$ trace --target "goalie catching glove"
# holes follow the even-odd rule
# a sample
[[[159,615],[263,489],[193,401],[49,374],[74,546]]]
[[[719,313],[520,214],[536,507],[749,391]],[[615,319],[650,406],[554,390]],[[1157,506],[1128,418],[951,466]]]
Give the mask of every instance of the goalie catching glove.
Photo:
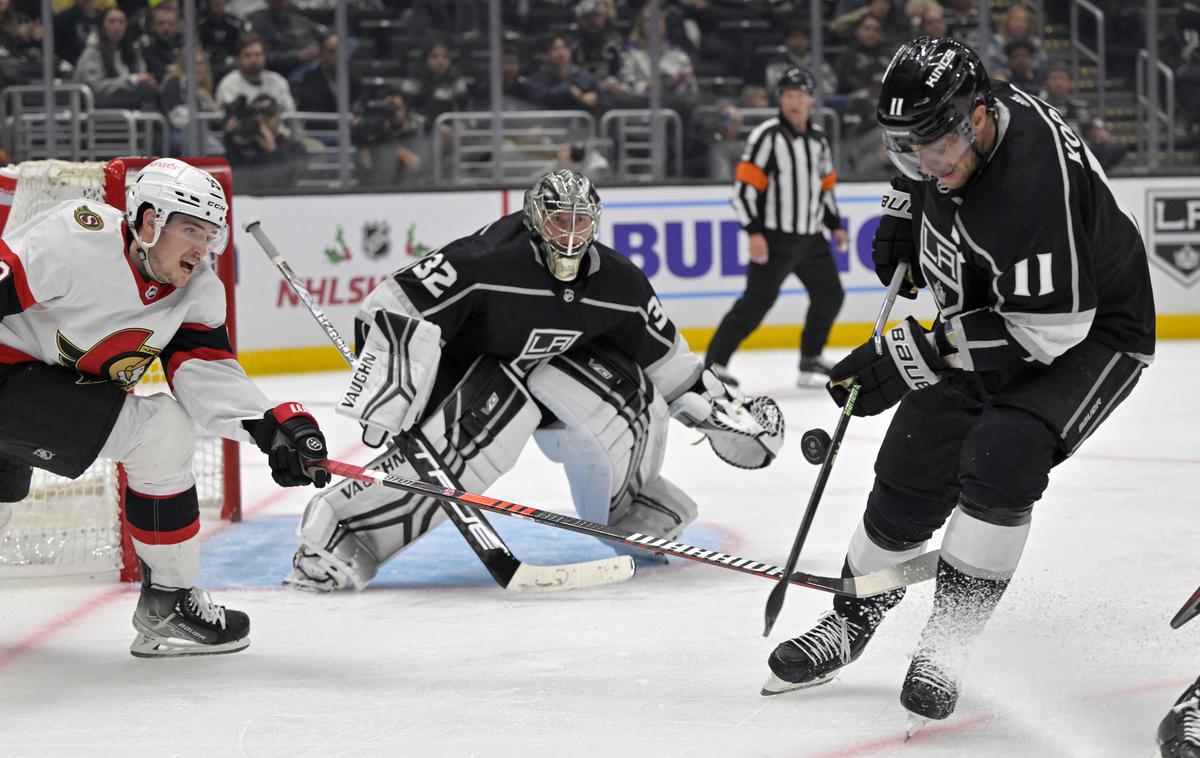
[[[328,458],[325,438],[320,430],[314,417],[300,403],[283,403],[265,412],[262,420],[246,421],[242,424],[252,436],[260,450],[267,454],[273,478],[278,485],[286,487],[313,484],[321,489],[329,483],[330,475],[327,471],[314,465]]]
[[[335,410],[339,414],[359,421],[363,428],[363,442],[377,448],[389,436],[408,430],[422,414],[431,392],[440,358],[440,329],[436,324],[380,309],[376,311],[354,366],[349,384]]]
[[[853,416],[873,416],[895,405],[910,391],[932,386],[941,380],[939,374],[951,368],[940,354],[929,332],[911,316],[887,331],[882,341],[883,356],[876,354],[873,341],[862,344],[832,368],[827,388],[836,403],[840,406],[846,405],[852,385],[857,382],[861,387],[852,412]]]
[[[754,469],[765,467],[777,456],[784,440],[784,419],[779,407],[771,398],[764,396],[748,398],[724,383],[709,369],[705,369],[693,387],[670,403],[670,414],[682,423],[706,434],[715,453],[728,464],[741,468]]]

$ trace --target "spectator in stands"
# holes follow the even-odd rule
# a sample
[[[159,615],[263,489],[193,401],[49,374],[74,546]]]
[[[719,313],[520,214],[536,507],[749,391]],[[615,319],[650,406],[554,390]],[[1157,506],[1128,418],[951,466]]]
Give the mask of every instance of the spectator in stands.
[[[222,108],[226,108],[240,96],[250,103],[259,94],[270,95],[274,103],[284,112],[296,111],[296,107],[287,81],[278,73],[265,69],[266,56],[262,39],[252,32],[240,38],[236,48],[235,59],[236,68],[220,80],[216,92],[216,102]]]
[[[943,0],[946,23],[951,37],[960,41],[976,50],[982,50],[985,40],[981,38],[978,17],[978,0]]]
[[[838,82],[840,94],[853,95],[869,89],[874,76],[884,71],[890,62],[891,50],[882,40],[882,24],[874,15],[865,14],[859,20],[854,30],[854,39],[837,58],[834,66]]]
[[[831,66],[825,61],[816,66],[811,53],[811,38],[807,27],[796,23],[786,28],[784,38],[786,50],[784,55],[766,66],[765,83],[767,91],[773,91],[782,73],[792,67],[799,67],[812,72],[815,76],[819,76],[818,91],[820,95],[827,96],[837,91],[837,78]]]
[[[230,0],[208,0],[206,11],[199,21],[197,37],[201,45],[208,54],[215,81],[220,81],[236,66],[234,61],[238,41],[246,31],[246,25],[242,19],[228,12]]]
[[[1016,41],[1008,43],[1005,47],[1006,66],[995,74],[996,78],[1001,78],[1026,91],[1033,91],[1037,86],[1038,82],[1034,67],[1036,49],[1032,43],[1027,41]]]
[[[1001,20],[998,31],[993,37],[987,49],[987,54],[984,58],[985,69],[989,71],[999,71],[1008,64],[1008,45],[1018,42],[1027,43],[1032,47],[1034,60],[1031,71],[1038,71],[1044,64],[1041,40],[1035,33],[1033,13],[1026,4],[1019,2],[1010,7]]]
[[[420,34],[434,33],[448,36],[455,39],[480,37],[487,20],[486,3],[482,3],[477,0],[414,0],[410,18],[414,31]],[[557,5],[565,5],[567,0],[563,0]]]
[[[830,24],[830,31],[836,37],[848,40],[853,36],[857,36],[857,31],[862,20],[868,17],[876,19],[879,24],[881,40],[890,46],[911,37],[911,27],[908,23],[901,8],[891,0],[871,0],[863,6],[836,18]]]
[[[98,27],[100,13],[97,7],[97,0],[75,0],[74,5],[55,15],[53,19],[54,44],[56,53],[62,60],[74,66],[81,55],[91,35]]]
[[[1118,165],[1123,159],[1127,151],[1126,146],[1119,143],[1107,129],[1102,119],[1092,117],[1087,105],[1083,100],[1072,97],[1073,89],[1070,68],[1065,62],[1057,61],[1047,67],[1044,81],[1045,86],[1038,95],[1062,114],[1067,123],[1086,142],[1101,165],[1106,171]]]
[[[449,45],[442,41],[433,41],[425,51],[422,67],[417,75],[406,80],[402,86],[402,93],[409,109],[421,114],[425,120],[427,129],[431,128],[438,116],[445,112],[469,110],[469,82],[461,76],[451,62]]]
[[[611,28],[608,0],[582,0],[574,7],[579,26],[577,34],[570,44],[573,62],[592,74],[602,91],[617,93],[623,92],[624,88],[619,79],[621,70],[624,42],[620,34]]]
[[[337,113],[337,68],[338,36],[331,34],[326,36],[322,43],[322,57],[320,63],[304,75],[297,89],[296,95],[298,110],[308,112]],[[352,76],[349,78],[349,88],[350,104],[358,101],[362,93],[362,85],[358,79]]]
[[[1176,83],[1177,113],[1182,131],[1180,148],[1200,149],[1200,6],[1192,2],[1183,2],[1177,22],[1178,48],[1177,56],[1179,63],[1175,71]]]
[[[136,109],[154,111],[160,111],[160,94],[155,80],[149,72],[128,31],[126,15],[120,8],[113,6],[101,13],[98,29],[93,33],[75,66],[74,80],[89,85],[97,108]]]
[[[733,181],[736,167],[744,147],[742,132],[743,120],[741,112],[736,106],[728,105],[720,109],[715,130],[711,136],[708,148],[708,178],[714,181]]]
[[[505,110],[532,110],[538,108],[534,91],[530,86],[528,79],[522,72],[521,59],[516,48],[507,48],[502,51],[501,68],[501,78],[503,98],[503,106]]]
[[[570,45],[564,35],[553,34],[547,37],[544,53],[545,62],[541,69],[529,78],[529,86],[535,102],[544,108],[558,110],[597,110],[599,105],[599,89],[595,79],[589,71],[573,64]]]
[[[248,19],[251,30],[263,40],[266,56],[267,69],[278,72],[291,81],[297,81],[311,68],[316,66],[321,53],[321,41],[326,31],[299,12],[290,7],[290,0],[267,0],[267,7],[252,14]]]
[[[410,113],[403,97],[398,92],[361,102],[356,106],[352,124],[352,142],[357,149],[355,161],[356,176],[360,184],[368,186],[389,187],[419,184],[428,174],[431,160],[423,117]]]
[[[0,0],[0,88],[15,85],[26,84],[36,76],[34,72],[41,60],[41,42],[43,31],[40,21],[32,21],[14,6],[13,0]]]
[[[178,57],[183,47],[183,38],[179,28],[179,13],[175,7],[164,2],[151,9],[149,17],[150,28],[138,41],[139,51],[145,61],[148,70],[154,77],[156,82],[160,83],[164,81],[167,69]]]
[[[649,95],[652,72],[649,49],[650,21],[650,7],[646,6],[640,13],[623,55],[621,78],[627,93],[638,95]],[[658,34],[661,38],[659,68],[664,93],[687,98],[692,97],[699,91],[691,59],[685,51],[667,40],[665,19],[660,18]]]
[[[303,144],[292,137],[290,132],[282,123],[280,107],[271,95],[263,93],[248,99],[243,95],[226,105],[226,120],[224,134],[225,154],[234,171],[235,182],[240,192],[251,192],[293,187],[298,173],[302,167],[306,150]]]
[[[743,85],[739,100],[739,106],[744,109],[754,109],[769,108],[771,104],[769,99],[768,92],[765,87],[758,85]]]
[[[188,123],[195,117],[189,110],[186,103],[187,87],[186,50],[181,50],[176,59],[167,69],[162,86],[162,105],[171,129],[169,140],[169,150],[172,155],[183,155],[183,133]],[[207,53],[201,48],[197,48],[195,60],[196,84],[196,100],[197,110],[201,112],[213,112],[218,110],[213,91],[213,77]],[[217,146],[205,144],[205,153],[210,154],[214,152],[211,148]],[[199,134],[208,134],[208,129],[200,127]]]
[[[939,3],[932,3],[924,9],[919,19],[919,34],[936,38],[941,38],[949,35],[949,28],[945,16],[945,11]]]

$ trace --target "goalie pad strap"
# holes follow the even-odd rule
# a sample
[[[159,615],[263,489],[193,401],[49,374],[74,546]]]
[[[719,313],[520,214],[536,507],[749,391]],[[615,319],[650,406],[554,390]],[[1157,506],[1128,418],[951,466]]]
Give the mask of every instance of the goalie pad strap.
[[[396,433],[410,428],[423,411],[432,389],[440,355],[440,327],[429,322],[378,309],[374,315],[372,328],[367,331],[347,388],[335,409],[337,413],[379,430]]]

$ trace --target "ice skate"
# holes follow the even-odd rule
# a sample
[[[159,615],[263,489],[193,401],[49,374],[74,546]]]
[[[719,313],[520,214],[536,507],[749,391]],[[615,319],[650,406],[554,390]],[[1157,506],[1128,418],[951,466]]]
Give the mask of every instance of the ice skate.
[[[132,656],[145,658],[221,654],[239,651],[248,647],[249,620],[247,614],[214,604],[205,590],[196,587],[189,589],[161,588],[144,584],[133,619],[133,624],[138,634],[130,648]]]
[[[828,380],[832,369],[832,364],[826,361],[821,356],[801,357],[799,368],[799,373],[796,386],[803,387],[823,387]]]
[[[767,661],[771,672],[760,693],[767,696],[816,686],[832,680],[842,668],[858,658],[878,626],[851,620],[836,611],[831,611],[823,615],[815,627],[801,636],[786,641],[777,646]]]
[[[957,678],[953,672],[954,668],[925,648],[915,655],[906,675],[900,697],[901,703],[909,713],[906,741],[930,720],[942,720],[951,715],[956,707],[959,691]]]
[[[1160,723],[1157,735],[1158,748],[1154,754],[1155,758],[1200,758],[1200,679],[1186,689]]]

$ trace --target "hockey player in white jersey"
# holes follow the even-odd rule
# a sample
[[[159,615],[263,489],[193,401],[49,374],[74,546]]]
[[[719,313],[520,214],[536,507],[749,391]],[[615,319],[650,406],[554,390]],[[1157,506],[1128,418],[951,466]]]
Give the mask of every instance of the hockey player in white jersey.
[[[542,176],[526,195],[524,207],[394,273],[369,295],[357,320],[358,359],[348,388],[335,409],[365,424],[365,440],[389,445],[370,467],[428,480],[446,476],[461,489],[480,493],[512,466],[531,436],[549,458],[565,467],[576,511],[585,519],[672,540],[697,516],[697,506],[688,494],[660,474],[669,416],[707,433],[715,452],[732,465],[754,469],[770,463],[783,441],[782,417],[769,397],[751,401],[723,383],[694,356],[663,309],[645,275],[630,260],[595,239],[601,207],[591,180],[575,171],[558,170]],[[301,540],[287,584],[319,590],[366,586],[380,566],[445,518],[434,500],[347,480],[327,489],[310,502],[301,527]]]
[[[224,251],[228,237],[227,200],[219,183],[205,171],[174,159],[159,159],[144,166],[128,190],[127,211],[84,200],[67,201],[4,234],[0,247],[0,529],[15,502],[27,496],[33,466],[74,479],[99,457],[122,462],[127,474],[126,515],[144,579],[133,621],[137,634],[130,651],[139,657],[230,653],[249,645],[248,614],[216,605],[196,583],[199,571],[199,509],[192,469],[196,423],[225,438],[255,443],[268,455],[273,477],[281,486],[326,485],[329,474],[310,465],[325,458],[325,441],[314,418],[299,403],[272,404],[243,371],[232,352],[224,321],[226,307],[223,286],[208,264],[208,254]],[[157,357],[175,394],[137,396],[128,392]]]

